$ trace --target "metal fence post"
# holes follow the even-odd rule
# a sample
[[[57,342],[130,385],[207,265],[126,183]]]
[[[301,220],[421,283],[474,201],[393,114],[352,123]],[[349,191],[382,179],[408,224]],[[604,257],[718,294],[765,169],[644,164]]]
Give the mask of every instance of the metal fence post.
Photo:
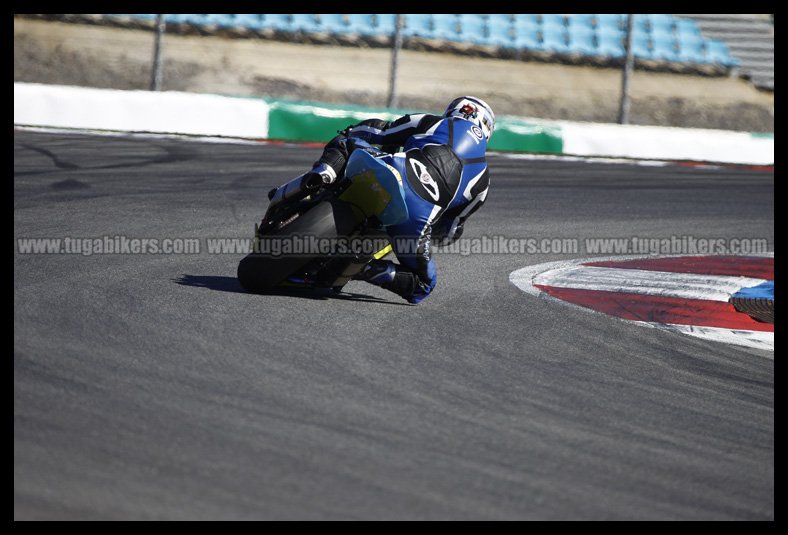
[[[166,24],[163,14],[157,14],[156,31],[153,64],[151,79],[151,91],[159,91],[161,87],[161,46]]]
[[[629,124],[629,119],[630,97],[629,90],[630,80],[632,73],[634,60],[632,46],[632,35],[634,24],[634,14],[627,14],[627,21],[626,46],[626,57],[622,74],[622,88],[618,120],[619,124]]]
[[[388,106],[390,108],[395,108],[398,102],[397,87],[397,74],[399,58],[399,53],[402,46],[402,33],[401,29],[402,25],[402,15],[396,14],[395,31],[393,41],[392,60],[391,67],[389,93]]]

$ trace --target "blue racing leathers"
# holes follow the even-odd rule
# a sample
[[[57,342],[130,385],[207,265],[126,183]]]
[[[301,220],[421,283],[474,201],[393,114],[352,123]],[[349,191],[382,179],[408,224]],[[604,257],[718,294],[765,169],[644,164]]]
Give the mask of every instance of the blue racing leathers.
[[[489,184],[489,176],[486,158],[487,138],[474,123],[457,118],[449,118],[427,114],[412,114],[391,122],[375,119],[366,120],[350,128],[327,145],[319,164],[329,164],[341,176],[349,154],[354,150],[371,150],[379,158],[398,169],[402,176],[409,219],[401,224],[387,228],[398,263],[393,270],[391,265],[379,267],[368,280],[400,295],[412,303],[418,303],[428,296],[436,285],[437,275],[432,250],[433,245],[446,245],[457,239],[462,233],[464,223],[485,201]],[[386,153],[375,150],[370,144],[380,146]]]

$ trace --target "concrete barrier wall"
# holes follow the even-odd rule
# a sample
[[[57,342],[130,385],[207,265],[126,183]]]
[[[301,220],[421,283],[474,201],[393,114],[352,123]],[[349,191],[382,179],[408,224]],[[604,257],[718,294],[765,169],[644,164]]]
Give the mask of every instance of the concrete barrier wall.
[[[326,142],[340,130],[367,118],[377,117],[390,120],[406,113],[420,110],[387,110],[306,102],[174,92],[124,91],[35,84],[14,83],[14,124],[19,125],[79,129],[219,136],[249,139],[266,139]],[[708,162],[751,165],[774,165],[774,134],[585,123],[574,123],[514,117],[499,117],[490,150],[601,157]]]
[[[268,135],[268,120],[271,105],[262,100],[232,98],[214,95],[175,92],[125,91],[47,85],[14,83],[14,124],[81,129],[140,132],[171,133],[265,139]]]

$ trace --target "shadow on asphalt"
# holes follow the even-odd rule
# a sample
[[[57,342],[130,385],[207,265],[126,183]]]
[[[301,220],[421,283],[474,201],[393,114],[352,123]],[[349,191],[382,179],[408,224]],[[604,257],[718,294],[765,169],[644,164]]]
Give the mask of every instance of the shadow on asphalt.
[[[406,301],[399,302],[359,293],[353,293],[345,291],[339,292],[326,288],[318,288],[314,289],[293,287],[281,287],[260,295],[269,296],[280,296],[319,300],[327,300],[331,299],[370,302],[393,305],[409,305]],[[184,274],[171,280],[180,285],[232,293],[248,294],[236,277],[204,275],[192,275]]]

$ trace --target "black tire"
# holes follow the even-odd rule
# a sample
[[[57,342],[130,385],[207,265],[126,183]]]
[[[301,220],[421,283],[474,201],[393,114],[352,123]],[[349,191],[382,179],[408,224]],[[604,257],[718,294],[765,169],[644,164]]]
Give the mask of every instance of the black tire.
[[[320,238],[333,238],[350,235],[355,224],[353,211],[347,204],[335,199],[329,199],[318,204],[278,231],[262,237],[261,240],[272,238],[280,240],[293,236],[314,236]],[[282,255],[276,256],[256,252],[252,252],[240,261],[237,272],[239,282],[249,293],[264,293],[274,288],[299,269],[318,257],[314,255]]]

